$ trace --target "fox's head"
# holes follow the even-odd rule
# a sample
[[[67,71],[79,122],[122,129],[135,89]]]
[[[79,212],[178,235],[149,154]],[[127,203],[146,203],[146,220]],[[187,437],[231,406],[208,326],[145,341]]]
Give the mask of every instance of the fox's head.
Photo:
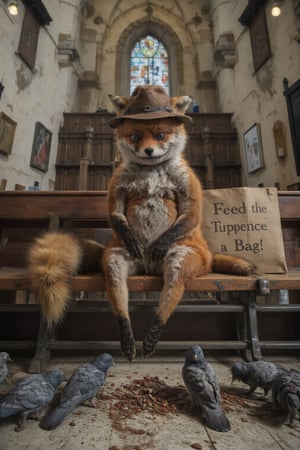
[[[121,155],[126,162],[131,162],[143,165],[154,166],[168,160],[178,160],[185,147],[187,135],[184,124],[192,119],[184,114],[190,105],[192,100],[190,96],[174,97],[169,97],[163,89],[159,86],[139,86],[134,92],[131,97],[110,96],[116,112],[116,117],[110,121],[112,126],[116,127],[118,147]]]
[[[120,153],[123,158],[126,162],[131,162],[143,165],[157,165],[168,160],[178,160],[185,147],[187,135],[184,125],[175,119],[165,118],[167,119],[139,120],[126,119],[117,126],[117,141]]]

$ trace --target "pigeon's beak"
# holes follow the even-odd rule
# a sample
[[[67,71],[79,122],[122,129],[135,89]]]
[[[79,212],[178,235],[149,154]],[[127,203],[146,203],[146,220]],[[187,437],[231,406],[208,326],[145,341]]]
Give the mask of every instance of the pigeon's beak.
[[[197,355],[194,355],[193,358],[194,361],[197,361],[198,359]]]
[[[231,383],[233,383],[236,379],[234,375],[232,375],[232,378]]]

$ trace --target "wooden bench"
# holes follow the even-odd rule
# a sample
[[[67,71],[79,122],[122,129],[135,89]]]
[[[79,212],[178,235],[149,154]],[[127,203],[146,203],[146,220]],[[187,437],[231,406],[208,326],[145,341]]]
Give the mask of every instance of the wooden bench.
[[[40,315],[38,306],[29,291],[29,283],[25,269],[27,249],[32,240],[47,230],[67,229],[79,236],[94,239],[104,244],[110,239],[110,232],[107,216],[107,191],[0,191],[0,349],[7,351],[37,349],[29,370],[38,373],[49,356],[49,350],[96,350],[119,348],[117,324],[105,295],[104,279],[102,274],[75,275],[72,280],[75,301],[69,309],[75,323],[71,326],[68,315],[58,331],[59,336],[47,336],[45,323]],[[240,351],[244,359],[253,360],[261,358],[263,349],[300,349],[299,325],[300,297],[300,191],[279,192],[279,204],[288,270],[288,274],[269,274],[243,277],[218,274],[211,274],[188,281],[186,288],[186,295],[169,322],[158,345],[158,349],[184,349],[192,342],[198,342],[206,349],[234,349]],[[137,328],[137,334],[143,333],[147,314],[152,316],[157,300],[156,292],[162,288],[162,278],[155,276],[136,276],[128,278],[128,284],[131,295],[130,312],[137,315],[132,324]],[[274,291],[290,290],[290,304],[261,305],[258,300]],[[277,321],[286,315],[287,338],[281,335]],[[230,328],[225,337],[218,338],[218,330]],[[84,299],[86,293],[98,293],[95,299]],[[265,328],[263,318],[270,315],[271,321]],[[197,322],[193,333],[190,328],[191,319]],[[94,340],[95,328],[102,335]],[[274,338],[268,338],[271,327]],[[92,340],[85,336],[92,331]],[[89,320],[85,322],[84,317],[89,313]],[[183,337],[183,327],[187,333],[187,337]],[[66,330],[72,335],[66,337]],[[94,324],[102,320],[101,325]]]

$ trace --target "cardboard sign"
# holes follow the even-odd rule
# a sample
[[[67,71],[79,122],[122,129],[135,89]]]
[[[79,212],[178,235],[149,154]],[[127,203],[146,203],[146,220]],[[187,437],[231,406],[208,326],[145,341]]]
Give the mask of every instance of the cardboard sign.
[[[210,190],[204,190],[203,221],[202,229],[204,236],[213,252],[217,253],[233,255],[244,258],[256,265],[256,273],[282,273],[287,272],[281,226],[278,200],[276,188],[246,188],[234,188]]]

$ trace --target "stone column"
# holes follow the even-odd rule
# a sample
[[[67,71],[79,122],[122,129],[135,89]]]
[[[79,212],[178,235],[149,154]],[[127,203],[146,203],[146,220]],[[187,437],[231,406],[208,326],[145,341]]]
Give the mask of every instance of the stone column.
[[[221,100],[219,105],[221,112],[231,112],[234,108],[234,87],[232,70],[236,64],[237,58],[235,47],[235,39],[232,30],[232,0],[212,0],[211,15],[212,13],[214,39],[215,45],[214,51],[215,73],[219,93],[219,97]]]
[[[196,45],[197,57],[198,80],[197,87],[199,90],[200,112],[212,113],[217,112],[216,87],[216,83],[214,77],[213,50],[214,52],[213,41],[213,36],[211,30],[199,30],[199,40]]]
[[[211,28],[211,22],[209,2],[205,2],[202,6],[201,11],[201,15],[195,14],[186,25],[191,35],[195,52],[195,67],[197,84],[196,85],[197,90],[196,93],[197,99],[200,105],[200,112],[214,113],[217,111],[216,92],[216,84],[214,78],[214,71],[213,52],[214,48],[213,43],[213,34]]]

